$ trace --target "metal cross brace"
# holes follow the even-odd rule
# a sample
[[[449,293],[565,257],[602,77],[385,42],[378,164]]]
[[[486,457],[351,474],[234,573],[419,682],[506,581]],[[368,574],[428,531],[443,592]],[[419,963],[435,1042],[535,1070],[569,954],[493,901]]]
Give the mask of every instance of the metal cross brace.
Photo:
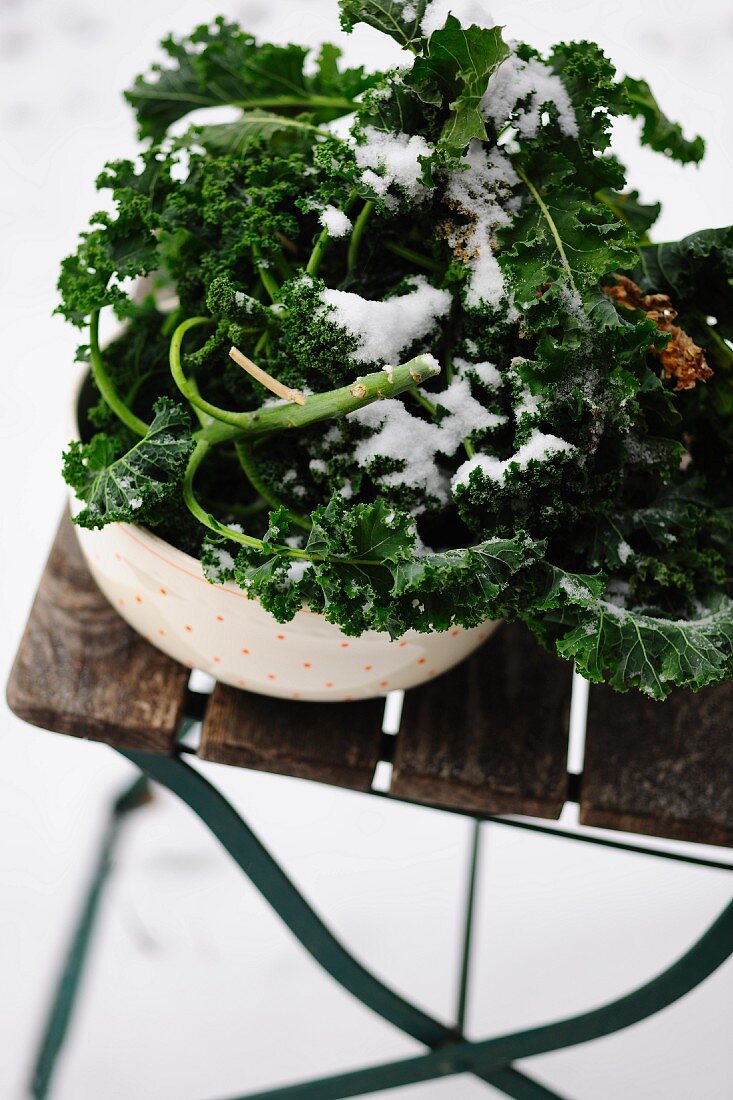
[[[733,953],[733,901],[690,950],[660,975],[623,997],[594,1010],[549,1024],[480,1041],[467,1041],[463,1034],[470,962],[477,866],[481,822],[475,821],[470,860],[463,945],[455,1026],[444,1025],[393,991],[355,959],[311,907],[250,828],[218,790],[183,759],[128,751],[122,753],[146,776],[176,793],[203,821],[315,961],[342,986],[373,1011],[429,1048],[425,1054],[321,1079],[240,1096],[230,1100],[338,1100],[469,1072],[505,1095],[520,1100],[563,1100],[560,1096],[511,1065],[516,1060],[587,1042],[633,1025],[675,1002],[707,978]],[[103,886],[110,869],[112,852],[122,814],[140,803],[140,780],[116,802],[111,826],[104,840],[97,868],[69,950],[45,1030],[31,1084],[34,1100],[46,1100],[54,1065],[64,1038]],[[511,826],[724,870],[733,870],[730,864],[503,818],[489,820]]]

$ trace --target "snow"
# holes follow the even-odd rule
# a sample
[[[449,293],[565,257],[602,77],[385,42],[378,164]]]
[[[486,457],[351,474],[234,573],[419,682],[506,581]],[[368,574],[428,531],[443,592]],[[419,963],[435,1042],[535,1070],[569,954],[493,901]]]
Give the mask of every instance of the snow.
[[[535,416],[540,412],[541,404],[541,399],[527,388],[525,388],[520,395],[520,400],[514,408],[514,415],[517,422],[524,416]]]
[[[468,266],[471,272],[466,291],[466,304],[471,308],[479,308],[484,303],[496,308],[506,297],[504,279],[492,247],[496,242],[496,229],[510,224],[517,203],[510,190],[520,182],[508,158],[498,147],[488,151],[479,141],[472,141],[459,169],[450,176],[446,192],[446,200],[449,205],[469,219],[467,226],[453,225],[447,238],[454,251]]]
[[[361,466],[368,466],[376,456],[381,456],[401,462],[404,466],[401,470],[375,477],[378,482],[386,486],[407,485],[420,488],[439,501],[446,502],[449,498],[447,475],[434,464],[440,430],[437,425],[411,415],[401,400],[387,399],[361,408],[349,415],[365,427],[373,429],[375,434],[357,444],[354,452],[356,461]]]
[[[438,427],[444,442],[438,449],[448,456],[456,451],[464,438],[474,431],[483,428],[496,427],[506,422],[504,415],[488,412],[482,404],[473,397],[469,380],[464,378],[455,378],[444,391],[436,395],[434,399],[437,404],[448,411],[449,415],[442,420]]]
[[[333,238],[339,238],[344,236],[351,231],[353,227],[350,219],[345,213],[334,206],[329,204],[322,209],[319,215],[319,220],[321,225],[328,230],[329,235]]]
[[[449,14],[454,16],[463,27],[474,26],[489,28],[496,26],[496,22],[480,0],[429,0],[421,24],[422,34],[427,37],[444,26]]]
[[[633,556],[634,552],[631,546],[625,541],[621,541],[618,546],[617,551],[618,556],[622,564],[625,564]]]
[[[470,476],[474,470],[480,470],[486,478],[498,482],[503,482],[507,473],[513,466],[525,470],[530,462],[544,462],[559,453],[568,453],[576,450],[573,445],[553,435],[547,435],[535,429],[528,441],[517,450],[509,459],[501,460],[493,456],[481,453],[463,463],[454,476],[452,482],[452,489],[468,484]]]
[[[210,555],[214,562],[207,570],[207,576],[215,581],[224,579],[227,574],[234,570],[235,564],[234,558],[230,552],[221,546],[209,545],[209,551]]]
[[[354,336],[358,342],[353,356],[359,363],[397,364],[404,350],[432,333],[439,321],[449,313],[452,301],[450,292],[432,287],[424,276],[416,276],[410,280],[411,289],[408,293],[382,301],[368,300],[354,293],[327,288],[321,294],[322,305],[316,313],[327,314],[329,319]]]
[[[482,113],[494,122],[496,129],[501,130],[511,119],[519,136],[528,139],[536,137],[542,118],[543,107],[549,103],[553,103],[557,111],[559,128],[567,137],[578,137],[578,127],[569,95],[559,76],[546,64],[534,58],[526,61],[511,53],[491,76],[481,106]]]
[[[293,584],[301,582],[306,571],[313,563],[306,560],[297,560],[292,562],[289,566],[287,574],[287,580]]]
[[[412,200],[418,201],[429,194],[429,190],[422,181],[423,168],[419,158],[429,158],[433,152],[433,146],[422,136],[396,132],[387,132],[368,125],[363,130],[364,142],[355,147],[355,156],[358,167],[362,169],[361,182],[384,200],[388,208],[392,209],[398,206],[396,198],[388,194],[390,186],[396,185]]]
[[[439,424],[412,415],[401,400],[389,399],[363,407],[349,415],[364,426],[373,429],[375,434],[357,444],[355,456],[358,465],[367,466],[378,456],[392,459],[404,464],[401,470],[377,476],[376,480],[385,485],[408,485],[423,489],[441,502],[448,501],[448,477],[436,464],[436,454],[451,456],[459,449],[463,440],[476,430],[496,427],[506,419],[502,416],[488,411],[473,397],[468,379],[456,378],[443,392],[431,396],[435,403],[446,411]]]
[[[454,363],[460,377],[475,375],[484,386],[489,389],[497,389],[502,385],[503,381],[502,375],[496,365],[488,361],[474,362],[455,356]]]

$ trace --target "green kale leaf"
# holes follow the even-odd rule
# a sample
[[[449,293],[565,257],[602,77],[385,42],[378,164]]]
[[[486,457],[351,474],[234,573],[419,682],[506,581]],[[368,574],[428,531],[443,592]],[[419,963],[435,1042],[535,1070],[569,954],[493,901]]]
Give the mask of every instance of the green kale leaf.
[[[87,505],[74,520],[79,526],[90,528],[100,528],[115,522],[127,522],[142,525],[156,524],[176,497],[194,444],[188,414],[181,406],[165,398],[160,398],[155,405],[155,416],[145,436],[126,453],[119,456],[117,442],[104,432],[94,436],[89,443],[72,442],[64,457],[64,478]]]
[[[646,81],[626,76],[621,85],[628,102],[627,113],[633,117],[642,119],[641,141],[654,150],[682,163],[698,163],[704,155],[705,147],[703,139],[699,136],[689,139],[685,138],[681,126],[669,120],[662,111]]]

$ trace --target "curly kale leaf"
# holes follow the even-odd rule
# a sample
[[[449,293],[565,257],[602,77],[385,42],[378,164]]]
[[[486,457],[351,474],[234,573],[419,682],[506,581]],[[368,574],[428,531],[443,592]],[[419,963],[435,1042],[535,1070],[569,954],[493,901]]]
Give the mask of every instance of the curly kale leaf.
[[[121,283],[155,270],[159,263],[157,235],[161,224],[161,213],[174,186],[171,176],[172,158],[152,149],[142,155],[142,171],[136,172],[132,161],[124,160],[109,163],[97,179],[97,189],[111,189],[116,214],[101,212],[92,215],[90,231],[83,234],[77,251],[63,261],[58,286],[63,300],[56,311],[77,326],[82,326],[93,311],[113,305],[120,316],[129,315],[133,306]]]
[[[357,635],[368,629],[388,632],[394,638],[409,630],[446,630],[453,622],[473,627],[514,607],[512,591],[516,578],[535,565],[542,547],[521,533],[510,539],[490,539],[469,549],[423,554],[417,552],[414,524],[409,514],[388,508],[383,500],[348,508],[337,494],[326,506],[315,509],[313,527],[304,550],[309,559],[295,556],[285,545],[288,515],[282,510],[272,514],[262,550],[208,543],[203,556],[207,576],[213,581],[234,580],[260,601],[280,621],[288,621],[305,601],[349,634]]]
[[[661,212],[661,204],[657,202],[653,204],[645,204],[640,201],[638,191],[634,190],[624,193],[617,192],[610,188],[603,188],[597,194],[597,198],[612,210],[617,217],[641,237],[645,237],[649,230],[658,218]]]
[[[633,117],[642,119],[641,141],[652,149],[682,163],[698,163],[704,155],[705,147],[703,139],[699,136],[689,139],[685,138],[680,125],[669,120],[662,111],[646,81],[627,77],[620,84],[627,98],[627,113]]]
[[[448,104],[450,113],[442,128],[437,147],[448,163],[455,163],[466,150],[471,140],[487,140],[486,123],[480,109],[489,79],[510,52],[503,40],[500,27],[486,28],[475,26],[464,27],[450,14],[444,27],[433,32],[427,42],[424,55],[418,57],[405,82],[428,104]]]
[[[617,690],[624,691],[634,688],[656,699],[664,699],[675,686],[697,689],[730,677],[733,672],[733,601],[721,594],[715,594],[696,616],[688,619],[670,620],[619,607],[603,599],[584,607],[574,607],[560,616],[560,624],[567,630],[557,642],[557,653],[574,661],[583,675],[595,682],[606,680]]]
[[[712,316],[716,319],[718,332],[726,339],[733,339],[733,226],[698,231],[676,242],[645,245],[639,251],[639,260],[631,276],[646,293],[667,293],[680,316],[696,311],[705,317]]]
[[[357,23],[364,23],[392,37],[403,47],[410,48],[422,38],[420,27],[427,5],[427,0],[351,0],[339,0],[342,27],[349,33]]]
[[[155,403],[155,417],[145,436],[126,453],[119,456],[119,444],[107,434],[99,433],[87,444],[76,441],[71,444],[64,457],[64,477],[80,499],[86,502],[86,507],[75,519],[76,524],[89,528],[100,528],[114,522],[128,522],[145,526],[159,521],[179,494],[179,488],[194,444],[188,415],[182,407],[163,397]]]
[[[219,16],[211,26],[201,25],[190,36],[179,39],[168,37],[162,44],[170,62],[167,66],[153,65],[151,77],[139,76],[125,96],[136,112],[141,136],[159,141],[174,122],[199,108],[233,105],[248,110],[263,109],[290,116],[307,111],[320,123],[342,115],[355,96],[375,82],[377,74],[365,75],[363,69],[352,69],[339,74],[334,49],[320,55],[315,74],[309,77],[304,70],[308,49],[293,45],[281,46],[257,42],[253,36]]]
[[[573,166],[562,154],[537,152],[528,157],[520,173],[528,192],[526,200],[510,226],[499,234],[502,247],[498,259],[507,280],[513,288],[516,302],[526,311],[525,328],[538,329],[585,309],[598,327],[616,326],[619,319],[600,289],[600,281],[616,269],[632,265],[636,258],[634,237],[624,225],[609,217],[608,209],[592,199],[572,183]],[[566,289],[559,297],[557,287]]]

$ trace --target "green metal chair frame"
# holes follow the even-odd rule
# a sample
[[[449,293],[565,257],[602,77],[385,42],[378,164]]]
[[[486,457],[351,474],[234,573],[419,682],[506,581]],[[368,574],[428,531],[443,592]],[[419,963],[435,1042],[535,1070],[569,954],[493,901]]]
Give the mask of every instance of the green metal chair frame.
[[[247,1093],[228,1100],[338,1100],[469,1072],[505,1095],[520,1100],[562,1100],[561,1096],[512,1066],[514,1061],[584,1043],[632,1026],[674,1003],[712,974],[733,952],[733,900],[690,950],[668,969],[624,997],[593,1010],[549,1024],[479,1041],[468,1041],[463,1033],[469,979],[480,832],[491,824],[526,829],[564,838],[725,871],[733,870],[729,863],[502,817],[475,818],[465,902],[465,918],[455,1024],[448,1027],[403,998],[366,969],[330,931],[240,815],[211,783],[185,760],[184,751],[174,756],[122,751],[142,774],[115,802],[91,882],[52,1002],[32,1075],[31,1093],[35,1100],[44,1100],[49,1094],[53,1071],[65,1038],[103,890],[111,869],[114,851],[124,817],[146,800],[148,778],[171,790],[197,814],[313,959],[340,985],[385,1020],[426,1046],[426,1054],[256,1093]]]

